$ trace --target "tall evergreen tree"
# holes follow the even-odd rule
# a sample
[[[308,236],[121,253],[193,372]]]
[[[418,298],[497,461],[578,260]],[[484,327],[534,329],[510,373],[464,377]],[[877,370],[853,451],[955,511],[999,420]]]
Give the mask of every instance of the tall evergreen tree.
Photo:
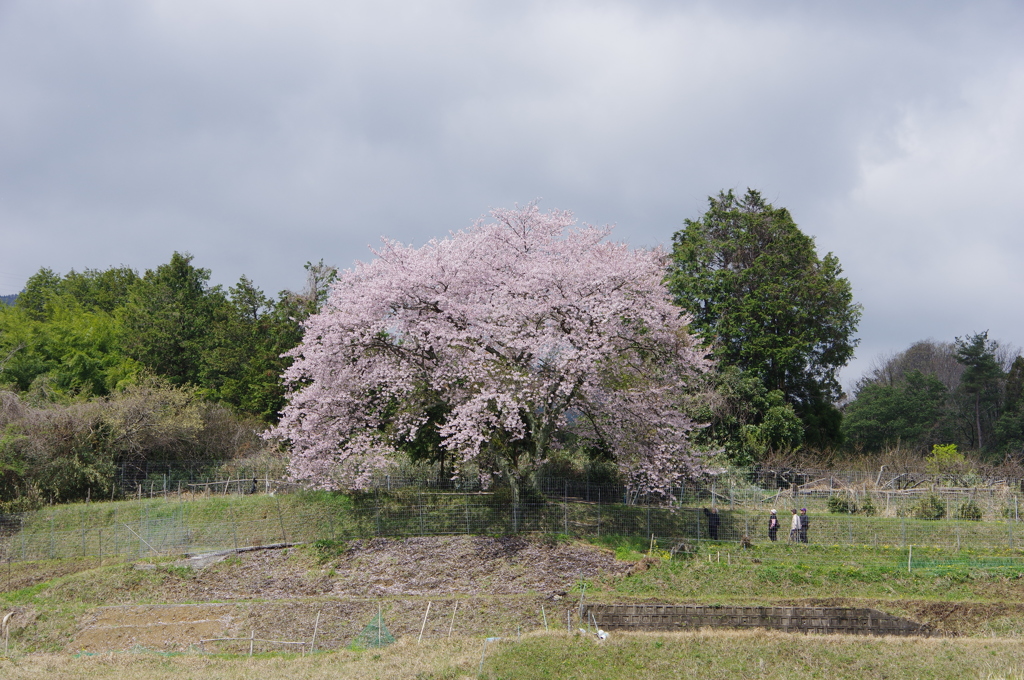
[[[176,385],[201,384],[204,356],[210,347],[214,329],[228,314],[228,300],[219,286],[209,287],[210,270],[192,266],[192,255],[175,252],[168,263],[149,271],[131,288],[126,304],[119,310],[124,329],[124,347],[129,355]]]
[[[954,344],[956,360],[964,366],[964,371],[961,377],[960,388],[968,397],[972,406],[974,430],[974,446],[981,451],[986,445],[986,433],[994,424],[1001,406],[1000,402],[1003,372],[996,355],[998,343],[989,340],[987,331],[962,338],[957,337]]]
[[[684,229],[673,235],[674,250],[666,281],[678,304],[695,317],[690,327],[708,340],[718,361],[758,377],[769,391],[779,390],[804,423],[806,441],[819,445],[839,442],[841,415],[833,405],[841,393],[836,372],[851,359],[858,340],[854,336],[862,311],[853,301],[849,280],[842,277],[838,259],[830,253],[823,258],[817,257],[813,239],[800,231],[787,209],[771,206],[757,191],[749,190],[739,199],[729,190],[709,199],[709,210],[697,220],[686,220]]]

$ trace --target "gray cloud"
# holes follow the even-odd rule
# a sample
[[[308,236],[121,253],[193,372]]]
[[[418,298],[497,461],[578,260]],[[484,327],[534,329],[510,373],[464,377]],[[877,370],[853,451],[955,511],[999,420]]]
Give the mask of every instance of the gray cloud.
[[[1024,329],[1015,305],[1020,281],[1024,86],[1023,11],[1015,3],[664,3],[272,2],[222,0],[37,2],[9,0],[0,11],[0,289],[13,292],[41,265],[61,271],[125,263],[143,269],[166,261],[173,250],[188,250],[225,285],[244,273],[270,291],[301,285],[303,261],[321,259],[347,266],[383,235],[418,243],[466,226],[489,208],[542,198],[544,206],[573,209],[585,221],[617,224],[616,237],[637,245],[662,244],[720,188],[760,188],[772,201],[790,208],[803,228],[841,259],[865,308],[860,357],[845,373],[851,381],[876,352],[896,350],[921,337],[945,338],[990,327],[994,336],[1022,343]]]

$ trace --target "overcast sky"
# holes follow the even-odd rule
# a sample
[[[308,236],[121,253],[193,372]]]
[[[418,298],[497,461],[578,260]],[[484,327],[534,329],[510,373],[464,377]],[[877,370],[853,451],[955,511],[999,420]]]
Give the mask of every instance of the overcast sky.
[[[842,375],[849,385],[879,353],[896,351],[923,337],[944,340],[984,329],[1003,341],[1024,345],[1024,4],[1008,2],[495,2],[291,0],[0,0],[0,293],[15,293],[39,266],[66,271],[125,264],[141,271],[167,261],[174,250],[187,251],[224,286],[245,274],[268,292],[301,287],[306,260],[349,266],[383,235],[418,244],[467,226],[491,209],[540,199],[542,208],[571,209],[584,222],[616,225],[615,238],[637,246],[668,245],[684,219],[700,216],[710,195],[724,188],[759,188],[774,205],[788,207],[819,249],[837,254],[864,309],[857,360]]]

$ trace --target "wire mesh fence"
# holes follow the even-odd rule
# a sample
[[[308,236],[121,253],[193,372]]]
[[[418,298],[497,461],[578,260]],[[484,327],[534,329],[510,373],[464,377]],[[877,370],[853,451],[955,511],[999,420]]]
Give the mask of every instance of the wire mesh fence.
[[[675,505],[660,506],[589,502],[567,497],[559,501],[511,504],[489,494],[418,493],[412,499],[372,493],[344,503],[303,502],[299,496],[284,504],[279,497],[262,495],[234,501],[228,499],[213,508],[197,503],[162,500],[97,504],[92,513],[8,516],[0,524],[0,561],[16,561],[84,557],[131,559],[232,550],[269,545],[366,538],[453,535],[557,534],[579,538],[618,536],[656,537],[662,545],[708,541],[769,542],[768,513],[743,507],[719,507],[716,521],[706,508]],[[927,546],[982,551],[1015,551],[1022,547],[1021,523],[1013,516],[997,521],[935,520],[810,512],[806,543],[887,547]],[[804,536],[789,537],[791,512],[780,510],[777,540],[804,542]]]
[[[814,513],[837,511],[893,518],[920,516],[922,501],[927,501],[933,509],[941,506],[941,517],[974,520],[1019,520],[1024,511],[1024,478],[975,474],[932,474],[881,470],[877,472],[786,468],[777,469],[754,467],[719,470],[700,479],[686,481],[662,494],[641,494],[627,486],[584,474],[569,478],[538,474],[532,481],[531,490],[547,500],[581,500],[589,503],[651,506],[716,506],[733,510],[763,511],[772,508],[806,507]],[[183,469],[176,463],[149,462],[124,464],[118,474],[122,498],[142,499],[197,494],[206,496],[297,492],[307,486],[287,479],[283,460],[197,462]],[[454,478],[437,466],[405,466],[376,474],[367,489],[391,493],[409,489],[430,492],[475,493],[486,491],[476,477]]]

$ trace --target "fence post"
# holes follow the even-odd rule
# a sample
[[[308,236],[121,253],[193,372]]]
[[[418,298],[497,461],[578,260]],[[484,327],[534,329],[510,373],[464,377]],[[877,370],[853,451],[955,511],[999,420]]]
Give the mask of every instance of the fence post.
[[[466,531],[467,535],[471,534],[470,525],[469,499],[468,495],[464,496],[465,503],[464,508],[465,506]]]
[[[906,529],[906,519],[901,517],[901,547],[906,547],[907,542]]]

